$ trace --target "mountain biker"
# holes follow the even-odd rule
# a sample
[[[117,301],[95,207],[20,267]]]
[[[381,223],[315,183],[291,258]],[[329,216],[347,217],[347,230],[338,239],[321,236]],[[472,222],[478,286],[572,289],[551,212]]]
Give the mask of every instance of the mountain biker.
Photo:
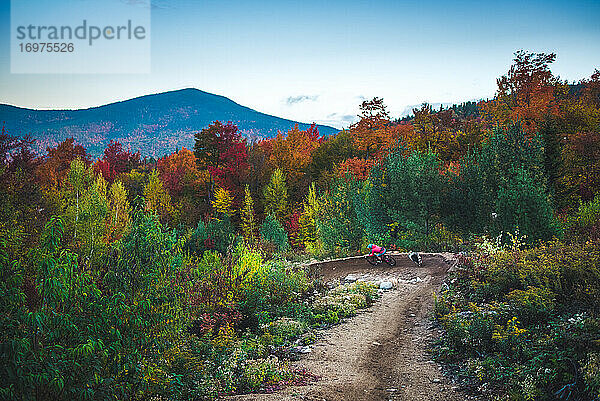
[[[370,256],[376,255],[374,256],[380,257],[386,253],[386,249],[382,247],[373,244],[369,244],[368,247],[371,251]]]

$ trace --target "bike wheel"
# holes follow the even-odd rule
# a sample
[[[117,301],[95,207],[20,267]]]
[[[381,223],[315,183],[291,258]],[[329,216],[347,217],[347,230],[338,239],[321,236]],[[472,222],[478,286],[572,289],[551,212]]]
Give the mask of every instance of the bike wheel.
[[[377,257],[375,256],[365,256],[365,258],[371,265],[376,266],[378,264],[377,261]]]
[[[395,266],[396,264],[396,260],[390,255],[385,255],[384,254],[383,259],[389,266]]]

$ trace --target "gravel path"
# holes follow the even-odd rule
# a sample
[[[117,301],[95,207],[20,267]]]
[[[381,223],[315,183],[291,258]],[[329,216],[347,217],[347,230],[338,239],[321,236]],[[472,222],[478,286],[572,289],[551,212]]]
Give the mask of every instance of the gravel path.
[[[393,290],[384,292],[381,298],[372,307],[343,323],[320,333],[311,353],[293,365],[305,368],[322,377],[319,381],[308,386],[290,387],[273,394],[257,394],[229,397],[230,400],[243,401],[306,400],[314,401],[369,400],[442,400],[449,401],[470,399],[468,395],[462,393],[441,374],[439,366],[431,360],[426,351],[430,341],[440,334],[432,325],[429,319],[433,305],[432,294],[437,291],[453,260],[450,254],[424,254],[422,267],[418,268],[403,254],[395,255],[398,263],[395,267],[382,266],[372,267],[362,258],[319,263],[320,274],[328,281],[339,281],[351,274],[359,279],[371,281],[389,280],[395,285]]]

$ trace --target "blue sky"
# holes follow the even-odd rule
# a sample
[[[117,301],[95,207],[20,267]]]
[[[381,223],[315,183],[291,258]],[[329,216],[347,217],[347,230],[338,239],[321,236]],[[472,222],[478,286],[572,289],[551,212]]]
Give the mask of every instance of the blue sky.
[[[557,60],[552,68],[555,74],[572,81],[590,76],[595,68],[600,68],[600,1],[525,1],[493,2],[471,1],[311,1],[230,1],[154,0],[151,14],[151,74],[11,74],[9,56],[10,2],[3,0],[0,6],[0,102],[31,108],[78,108],[94,106],[141,95],[188,87],[193,87],[222,95],[260,111],[305,122],[315,121],[340,127],[348,125],[356,115],[362,98],[383,97],[392,115],[397,117],[408,106],[425,102],[459,102],[493,96],[495,79],[507,71],[516,49],[557,53]]]

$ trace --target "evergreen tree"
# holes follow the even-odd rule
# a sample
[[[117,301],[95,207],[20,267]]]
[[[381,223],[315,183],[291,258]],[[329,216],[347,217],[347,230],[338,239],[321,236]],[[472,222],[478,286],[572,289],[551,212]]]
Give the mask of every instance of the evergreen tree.
[[[393,222],[397,223],[400,229],[419,232],[427,236],[431,231],[434,217],[439,214],[441,195],[443,184],[440,174],[440,161],[436,154],[429,151],[425,152],[413,152],[409,156],[405,156],[399,151],[392,154],[385,159],[381,166],[373,169],[372,180],[371,211],[377,214],[379,210],[384,213],[388,224]]]
[[[442,195],[440,212],[444,222],[450,229],[460,231],[466,234],[471,233],[482,233],[488,231],[494,223],[492,215],[495,211],[495,196],[485,179],[485,167],[480,162],[480,153],[476,151],[463,156],[459,162],[459,172],[455,174],[450,172],[445,177],[445,190]]]
[[[549,193],[554,197],[558,196],[560,192],[559,180],[562,174],[561,173],[563,168],[562,163],[562,149],[560,137],[561,135],[560,127],[555,119],[548,118],[541,124],[540,131],[540,135],[542,136],[544,143],[543,154],[544,152],[544,164],[545,176],[547,180],[546,186]],[[554,203],[558,204],[563,203],[558,200]]]
[[[460,173],[456,176],[451,176],[448,181],[448,188],[444,193],[442,213],[449,226],[465,232],[488,233],[495,236],[502,232],[519,230],[532,241],[539,239],[548,239],[560,233],[554,218],[547,184],[556,165],[549,160],[551,152],[545,154],[544,134],[534,133],[527,134],[518,125],[514,124],[504,129],[496,129],[480,151],[473,152],[460,161]],[[535,206],[538,210],[532,210],[528,202]],[[551,126],[546,127],[551,130]]]
[[[328,193],[319,204],[319,215],[317,221],[318,233],[325,249],[331,254],[342,254],[359,248],[363,233],[363,227],[359,222],[355,198],[357,193],[357,183],[352,180],[337,179]]]
[[[538,240],[546,240],[560,235],[560,226],[554,217],[549,197],[545,192],[543,186],[538,185],[530,173],[522,167],[515,171],[512,179],[503,183],[498,193],[496,204],[497,217],[501,230],[507,232],[514,232],[518,230],[520,234],[525,235],[527,242],[532,243]]]
[[[287,214],[288,204],[288,196],[285,178],[281,169],[276,169],[273,173],[270,181],[264,189],[265,209],[265,214],[275,216],[281,223]]]
[[[482,148],[479,159],[484,174],[482,178],[495,195],[504,181],[511,180],[520,168],[527,170],[532,179],[539,185],[546,188],[546,183],[544,161],[544,139],[538,132],[527,133],[517,124],[511,124],[503,129],[497,128]]]
[[[248,185],[246,185],[245,190],[244,206],[241,211],[242,229],[244,237],[250,244],[253,244],[255,240],[255,230],[256,232],[255,221],[254,202],[251,195],[250,190]]]
[[[289,244],[287,234],[285,230],[279,221],[274,217],[272,215],[268,215],[265,220],[261,226],[260,231],[261,241],[274,245],[279,252],[285,251],[289,248]]]
[[[318,238],[316,219],[319,211],[319,206],[316,191],[317,190],[314,181],[310,186],[306,202],[304,204],[304,209],[299,219],[300,231],[300,239],[306,248],[309,248],[314,245]]]

